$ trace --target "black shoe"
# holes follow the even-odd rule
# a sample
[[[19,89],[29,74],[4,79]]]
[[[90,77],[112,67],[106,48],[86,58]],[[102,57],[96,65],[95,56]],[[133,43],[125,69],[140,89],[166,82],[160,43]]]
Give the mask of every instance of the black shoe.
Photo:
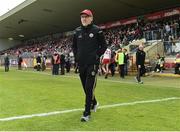
[[[105,79],[109,78],[108,77],[108,74],[105,74]]]
[[[105,73],[105,79],[107,79],[109,74],[110,73]]]

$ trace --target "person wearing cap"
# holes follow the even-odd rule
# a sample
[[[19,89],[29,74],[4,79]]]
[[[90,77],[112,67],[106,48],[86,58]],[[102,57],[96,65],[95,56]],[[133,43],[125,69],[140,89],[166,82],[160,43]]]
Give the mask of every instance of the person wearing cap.
[[[137,76],[135,78],[136,82],[140,84],[144,83],[143,82],[141,79],[141,76],[145,73],[146,69],[145,71],[145,66],[144,66],[146,54],[143,50],[144,50],[144,46],[143,45],[139,45],[138,49],[136,53],[136,60],[137,72]]]
[[[98,103],[95,97],[94,91],[96,84],[96,76],[100,59],[100,57],[105,51],[107,47],[105,39],[102,30],[97,26],[93,24],[93,15],[91,11],[86,9],[81,12],[80,15],[81,22],[81,26],[75,29],[75,31],[73,39],[73,46],[72,44],[73,51],[79,67],[79,74],[82,85],[84,90],[85,96],[85,109],[81,118],[81,121],[84,122],[88,121],[90,118],[91,113],[90,109],[96,111],[98,104]]]

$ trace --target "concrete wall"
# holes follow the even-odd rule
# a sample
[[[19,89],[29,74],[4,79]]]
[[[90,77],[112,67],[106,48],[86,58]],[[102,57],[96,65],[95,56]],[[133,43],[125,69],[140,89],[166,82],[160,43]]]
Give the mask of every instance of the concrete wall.
[[[5,39],[0,39],[0,51],[13,47],[20,44],[22,43],[20,41],[12,40],[12,41]]]
[[[152,60],[156,60],[157,54],[160,54],[161,57],[165,56],[164,55],[164,49],[163,42],[155,42],[150,46],[149,46],[143,50],[146,52],[146,58],[152,61]]]

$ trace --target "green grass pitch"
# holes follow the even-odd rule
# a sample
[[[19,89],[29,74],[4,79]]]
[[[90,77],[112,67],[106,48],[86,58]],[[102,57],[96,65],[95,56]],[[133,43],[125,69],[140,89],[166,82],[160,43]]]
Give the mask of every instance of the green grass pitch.
[[[59,111],[70,110],[84,107],[84,95],[78,75],[73,73],[62,76],[52,76],[50,71],[44,72],[36,72],[32,70],[24,71],[19,71],[15,69],[11,69],[7,74],[1,67],[0,71],[0,130],[11,131],[11,130],[24,131],[38,130],[45,131],[51,130],[56,131],[77,130],[75,131],[88,130],[88,131],[95,130],[105,130],[109,131],[120,130],[124,131],[137,130],[141,131],[148,130],[152,130],[156,131],[165,130],[169,131],[174,130],[180,130],[180,99],[169,100],[149,103],[141,103],[133,105],[125,105],[103,109],[98,109],[96,113],[92,113],[90,121],[85,123],[80,122],[80,118],[82,114],[82,111],[77,111],[66,113],[28,118],[5,121],[1,120],[5,118],[44,113]],[[98,80],[96,90],[96,97],[100,104],[102,106],[125,103],[129,103],[137,101],[144,101],[169,98],[174,97],[180,97],[180,78],[154,77],[143,77],[144,84],[136,84],[134,80],[133,76],[129,76],[122,80],[116,74],[116,77],[110,77],[106,80],[102,77],[98,77]]]

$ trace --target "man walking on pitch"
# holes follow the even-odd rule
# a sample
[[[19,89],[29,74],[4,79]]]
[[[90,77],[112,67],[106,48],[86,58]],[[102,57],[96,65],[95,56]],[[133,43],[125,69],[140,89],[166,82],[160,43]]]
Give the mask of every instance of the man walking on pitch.
[[[142,80],[141,82],[141,77],[145,72],[145,65],[144,67],[146,53],[143,51],[144,47],[143,45],[139,45],[138,49],[136,53],[136,60],[137,72],[137,76],[135,78],[136,82],[140,84],[144,83],[143,82]]]
[[[73,40],[73,51],[77,61],[79,68],[79,74],[84,91],[86,96],[85,99],[85,109],[81,118],[81,121],[84,122],[88,121],[90,118],[91,113],[90,111],[92,108],[95,112],[96,111],[98,104],[94,94],[94,90],[96,85],[96,76],[98,68],[100,56],[104,53],[107,47],[103,33],[98,26],[94,25],[93,22],[93,15],[91,11],[89,10],[85,10],[80,13],[81,25],[80,27],[76,28]]]

